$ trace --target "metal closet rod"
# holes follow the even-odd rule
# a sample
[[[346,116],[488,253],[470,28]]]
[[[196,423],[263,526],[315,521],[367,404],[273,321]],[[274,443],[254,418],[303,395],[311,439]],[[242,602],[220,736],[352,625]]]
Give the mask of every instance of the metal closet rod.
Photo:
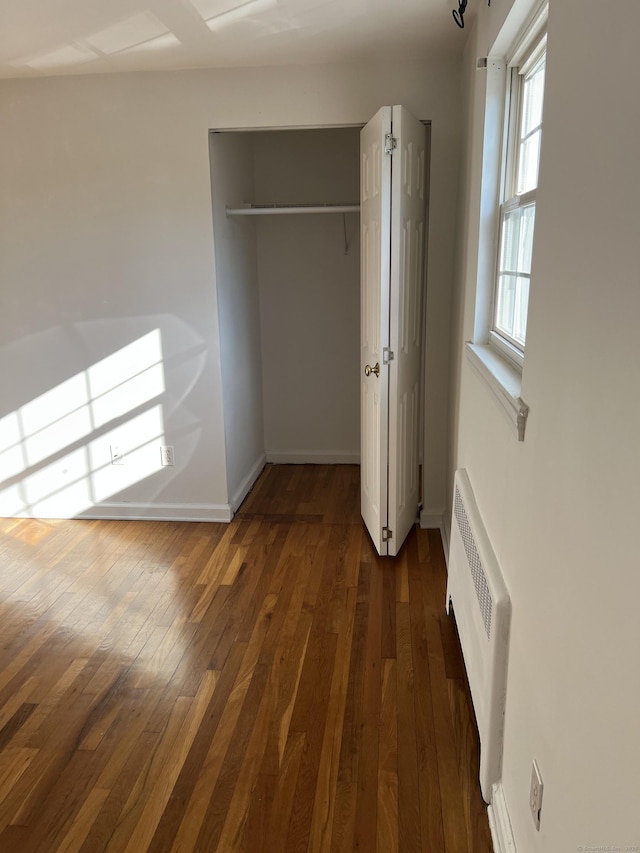
[[[341,213],[355,213],[360,211],[360,204],[352,204],[334,205],[330,204],[322,205],[275,205],[250,205],[239,208],[232,208],[226,207],[226,216],[253,215],[294,214]]]

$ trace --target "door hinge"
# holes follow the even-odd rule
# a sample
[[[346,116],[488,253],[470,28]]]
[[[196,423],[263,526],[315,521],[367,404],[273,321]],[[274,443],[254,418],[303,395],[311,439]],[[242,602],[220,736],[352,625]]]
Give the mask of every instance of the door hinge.
[[[382,541],[385,542],[389,541],[393,536],[393,531],[387,527],[383,527],[382,530]]]
[[[385,135],[385,149],[384,147],[385,154],[392,154],[397,147],[397,138],[393,136],[394,135],[390,133]]]
[[[394,352],[389,348],[385,347],[383,350],[383,364],[389,364],[394,358]]]

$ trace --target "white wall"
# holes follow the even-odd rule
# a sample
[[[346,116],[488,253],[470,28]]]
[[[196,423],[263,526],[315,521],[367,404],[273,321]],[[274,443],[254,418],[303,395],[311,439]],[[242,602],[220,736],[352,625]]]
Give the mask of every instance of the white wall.
[[[350,213],[346,218],[349,254],[345,255],[344,220],[340,214],[300,215],[260,217],[257,224],[263,376],[264,384],[264,436],[267,458],[277,461],[359,461],[360,425],[359,383],[360,313],[360,261],[359,216]],[[257,203],[308,204],[359,203],[359,128],[258,133],[254,141]]]
[[[228,496],[234,512],[264,464],[263,410],[260,325],[255,221],[248,217],[226,217],[226,207],[240,207],[254,200],[253,140],[251,134],[240,133],[214,133],[210,135],[214,246],[219,320],[219,332]]]
[[[156,437],[145,427],[140,435],[119,437],[127,456],[126,465],[108,472],[114,475],[107,513],[219,517],[227,503],[215,289],[214,285],[207,141],[202,98],[191,98],[187,78],[143,76],[103,77],[3,83],[0,87],[0,112],[3,129],[0,140],[0,275],[1,279],[0,344],[4,367],[0,384],[1,414],[10,416],[38,396],[158,328],[161,334],[165,391],[153,398],[161,406],[165,442],[175,447],[176,467],[159,469],[159,441],[144,460],[133,459],[134,443]],[[88,441],[95,441],[87,471],[80,458],[66,459],[69,448],[64,435],[51,442],[51,453],[41,460],[31,456],[23,482],[46,464],[60,463],[53,473],[60,498],[48,501],[47,514],[64,516],[80,507],[63,492],[82,475],[90,491],[96,471],[109,463],[110,437],[100,438],[104,429],[80,426],[77,430],[63,428],[71,447],[81,458]],[[129,402],[134,412],[153,406],[143,391],[136,391]],[[64,408],[61,392],[56,392],[56,404]],[[127,423],[128,413],[115,421]]]
[[[433,162],[429,306],[428,387],[430,391],[425,489],[431,507],[443,509],[445,484],[447,337],[452,260],[458,130],[457,62],[420,63],[181,72],[4,81],[0,84],[0,183],[0,272],[3,290],[0,317],[0,347],[15,369],[2,371],[0,397],[2,414],[9,414],[29,400],[147,332],[161,327],[163,346],[172,359],[165,364],[167,391],[160,395],[164,416],[164,440],[176,448],[176,468],[158,470],[118,494],[116,512],[218,517],[227,513],[230,497],[227,487],[207,134],[210,128],[285,127],[364,123],[382,104],[403,103],[416,115],[433,121]],[[108,465],[108,446],[97,434],[99,465]]]
[[[640,753],[638,653],[640,582],[635,532],[640,501],[640,458],[635,450],[640,432],[640,404],[635,389],[640,352],[637,324],[640,308],[637,255],[640,121],[634,63],[640,14],[635,0],[623,0],[613,9],[595,0],[551,3],[543,142],[527,346],[521,393],[531,408],[524,443],[517,443],[511,424],[462,353],[463,341],[473,336],[478,260],[478,234],[481,226],[480,181],[484,111],[484,72],[475,72],[475,58],[489,53],[511,4],[504,1],[481,7],[478,33],[467,55],[468,137],[465,161],[464,228],[457,261],[460,288],[453,325],[457,355],[452,383],[454,424],[449,486],[455,465],[466,467],[511,594],[513,607],[502,780],[518,853],[547,853],[640,844],[637,804]],[[545,786],[541,830],[536,832],[527,806],[532,759],[538,760]]]

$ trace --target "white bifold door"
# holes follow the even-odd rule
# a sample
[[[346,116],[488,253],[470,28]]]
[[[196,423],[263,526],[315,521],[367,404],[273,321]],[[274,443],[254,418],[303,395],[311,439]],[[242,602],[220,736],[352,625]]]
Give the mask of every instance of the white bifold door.
[[[361,132],[361,515],[379,554],[396,556],[417,517],[419,501],[419,482],[418,437],[421,363],[423,266],[425,235],[425,200],[426,128],[402,106],[382,107]]]

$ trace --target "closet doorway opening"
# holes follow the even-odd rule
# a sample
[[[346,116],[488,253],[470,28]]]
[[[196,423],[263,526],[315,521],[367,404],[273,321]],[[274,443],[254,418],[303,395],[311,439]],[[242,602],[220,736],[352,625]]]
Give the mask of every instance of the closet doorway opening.
[[[235,512],[265,463],[362,463],[362,516],[379,554],[396,556],[421,507],[423,413],[426,243],[429,187],[430,129],[401,105],[381,108],[365,127],[244,131],[213,131],[210,136],[214,239],[226,453],[227,484],[231,513]]]
[[[360,463],[360,223],[359,219],[360,171],[360,126],[315,129],[211,131],[210,150],[215,261],[226,447],[227,487],[234,513],[265,463]]]

